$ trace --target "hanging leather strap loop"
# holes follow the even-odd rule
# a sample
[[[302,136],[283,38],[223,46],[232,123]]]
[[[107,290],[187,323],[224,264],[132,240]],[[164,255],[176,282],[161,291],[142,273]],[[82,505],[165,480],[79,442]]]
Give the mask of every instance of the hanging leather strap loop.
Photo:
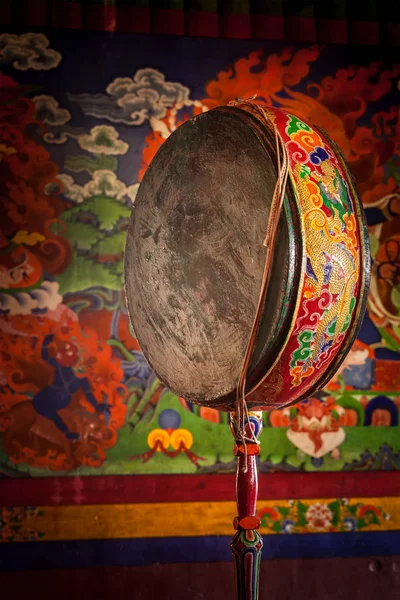
[[[287,149],[273,121],[264,108],[252,100],[241,100],[229,103],[240,108],[243,105],[258,113],[258,118],[268,128],[274,130],[277,161],[277,179],[272,199],[267,229],[263,245],[267,248],[263,275],[258,302],[245,353],[243,360],[236,393],[236,409],[237,437],[242,440],[245,456],[248,437],[245,432],[245,420],[248,415],[248,410],[245,395],[245,391],[247,376],[261,319],[271,270],[274,246],[287,183],[289,162]],[[251,443],[259,443],[253,434]],[[246,469],[247,462],[245,459],[244,464]]]

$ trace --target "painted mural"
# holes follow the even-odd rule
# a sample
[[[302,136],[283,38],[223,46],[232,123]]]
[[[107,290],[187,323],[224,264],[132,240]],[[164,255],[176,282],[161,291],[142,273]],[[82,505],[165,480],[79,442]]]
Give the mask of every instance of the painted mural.
[[[320,394],[294,407],[266,412],[261,440],[260,471],[400,470],[400,443],[398,414],[400,403],[400,127],[398,110],[400,67],[387,55],[378,60],[375,48],[287,47],[284,43],[160,38],[118,34],[56,32],[51,39],[40,33],[0,34],[0,472],[5,476],[161,473],[227,473],[235,470],[227,415],[188,403],[165,389],[145,362],[128,320],[123,287],[123,252],[128,221],[143,174],[160,145],[186,119],[238,98],[257,96],[325,130],[341,148],[350,166],[367,213],[373,260],[371,291],[366,316],[358,338],[338,373]],[[317,521],[346,530],[354,520],[360,528],[387,518],[380,507],[365,520],[363,505],[299,504],[264,513],[265,528],[291,526],[296,531]],[[22,517],[7,515],[8,535],[20,535]],[[37,536],[42,529],[28,526],[22,536]],[[38,517],[34,509],[24,517]]]

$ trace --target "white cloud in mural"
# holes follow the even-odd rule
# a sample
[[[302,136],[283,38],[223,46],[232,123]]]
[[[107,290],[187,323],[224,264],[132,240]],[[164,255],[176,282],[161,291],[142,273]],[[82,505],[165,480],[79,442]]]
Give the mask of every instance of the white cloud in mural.
[[[71,115],[69,111],[60,107],[58,102],[54,97],[42,94],[44,95],[39,95],[32,98],[36,108],[35,117],[47,125],[52,126],[61,126],[67,123],[71,119]]]
[[[53,144],[62,144],[66,142],[68,138],[77,139],[81,133],[82,130],[67,125],[71,119],[71,114],[67,109],[60,107],[59,103],[54,97],[43,94],[32,98],[36,108],[35,117],[46,125],[46,130],[43,137],[45,142]]]
[[[40,33],[26,33],[21,35],[9,34],[5,33],[0,36],[0,64],[6,64],[11,63],[14,68],[23,71],[30,69],[39,70],[49,70],[58,66],[62,58],[60,53],[50,48],[48,38],[44,35]]]
[[[134,202],[139,185],[138,183],[128,186],[117,178],[116,174],[112,171],[99,169],[92,174],[92,179],[83,186],[78,185],[71,176],[64,174],[59,175],[58,178],[63,184],[63,195],[77,204],[84,202],[85,199],[98,195],[104,195],[120,201],[124,204],[129,197],[130,203]]]
[[[92,128],[89,134],[82,135],[78,137],[78,142],[81,148],[95,154],[118,155],[126,154],[130,146],[125,142],[119,139],[119,133],[114,127],[105,125],[100,125]]]
[[[190,100],[190,89],[178,82],[166,82],[165,75],[153,68],[145,68],[137,71],[133,78],[127,77],[118,77],[105,88],[107,93],[70,95],[69,98],[80,105],[84,113],[95,117],[108,120],[112,122],[138,126],[151,119],[158,120],[165,117],[168,109],[179,110],[187,106],[202,106],[201,102]]]
[[[166,124],[165,122],[160,119],[156,119],[155,117],[150,117],[149,122],[151,127],[154,132],[158,132],[164,140],[167,139],[174,129],[172,128],[171,127],[171,123]]]
[[[78,204],[83,202],[85,198],[84,191],[84,187],[79,185],[75,183],[74,179],[70,175],[64,174],[58,174],[57,178],[62,184],[63,189],[62,190],[63,195],[75,203]],[[47,194],[55,193],[54,191],[46,186],[45,190]]]
[[[75,129],[71,127],[70,129],[68,125],[61,129],[55,129],[52,131],[46,131],[43,137],[44,141],[49,144],[55,144],[59,145],[63,144],[68,141],[69,138],[74,139],[78,139],[79,133]]]
[[[92,180],[87,183],[84,187],[86,197],[94,196],[100,194],[121,200],[126,194],[127,189],[125,184],[119,180],[114,172],[106,170],[98,170],[93,173]]]
[[[43,281],[41,286],[29,292],[23,292],[12,294],[8,294],[0,293],[0,314],[15,315],[25,315],[33,313],[43,313],[49,311],[55,310],[62,301],[62,297],[59,293],[59,285],[57,282]]]

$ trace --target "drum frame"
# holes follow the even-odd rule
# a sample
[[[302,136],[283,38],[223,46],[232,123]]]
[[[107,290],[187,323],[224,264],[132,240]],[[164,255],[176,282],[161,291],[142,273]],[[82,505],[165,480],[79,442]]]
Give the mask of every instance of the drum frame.
[[[315,155],[313,181],[309,178],[313,168],[307,167],[304,177],[316,189],[319,174],[324,182],[317,159],[322,156],[345,189],[345,203],[338,192],[342,210],[345,204],[348,210],[342,220],[347,218],[345,234],[339,229],[323,232],[332,243],[330,260],[338,263],[343,272],[337,279],[346,278],[343,295],[348,294],[347,286],[353,275],[357,275],[352,292],[357,303],[349,308],[344,322],[333,319],[332,341],[327,350],[318,350],[327,355],[323,361],[313,351],[312,358],[316,366],[303,371],[309,363],[304,361],[296,381],[291,372],[292,382],[289,392],[297,386],[297,392],[292,392],[285,402],[268,396],[275,383],[272,375],[279,374],[280,361],[286,360],[286,369],[293,361],[293,342],[296,338],[298,322],[305,318],[301,313],[308,300],[317,300],[322,319],[325,310],[335,307],[341,291],[334,295],[329,273],[326,281],[324,266],[319,265],[319,273],[324,275],[322,282],[315,276],[321,292],[324,286],[331,298],[329,306],[322,306],[318,295],[304,295],[305,283],[310,272],[305,223],[312,211],[305,212],[296,183],[296,173],[300,168],[295,160],[290,164],[286,198],[283,203],[281,227],[288,226],[289,255],[288,281],[285,285],[284,302],[280,308],[275,330],[269,338],[269,343],[261,354],[262,358],[246,372],[243,366],[239,377],[247,384],[242,397],[234,391],[214,401],[197,403],[231,412],[231,429],[234,439],[234,453],[238,460],[236,485],[237,514],[233,523],[236,532],[231,544],[235,567],[238,600],[258,600],[258,582],[262,545],[262,538],[258,532],[260,524],[256,506],[258,489],[257,472],[257,457],[260,453],[259,438],[263,423],[261,409],[281,407],[296,403],[314,393],[325,385],[342,363],[354,340],[361,324],[367,301],[371,264],[369,252],[369,241],[365,218],[353,181],[343,157],[336,145],[320,130],[309,126],[296,117],[274,108],[261,109],[255,102],[239,101],[232,106],[215,108],[214,111],[233,113],[245,119],[270,157],[274,148],[271,133],[266,126],[274,122],[276,141],[278,134],[287,147],[295,140],[288,138],[293,122],[308,140],[305,144],[311,149],[302,164],[312,164],[312,156]],[[337,257],[347,250],[351,256],[356,255],[354,272],[347,274]],[[252,350],[257,355],[263,342],[261,324]],[[317,350],[317,326],[315,326],[314,345]],[[319,315],[317,309],[311,316],[316,320]],[[335,244],[342,244],[335,254]],[[330,322],[321,337],[331,328]],[[317,367],[325,362],[329,358],[324,368]],[[263,297],[261,288],[259,308]],[[298,145],[300,154],[305,149]],[[331,212],[337,217],[337,208]],[[328,354],[333,347],[336,353]],[[328,155],[330,147],[335,152]],[[187,398],[195,403],[197,398]],[[276,144],[276,156],[280,152]],[[270,264],[267,259],[266,271]],[[247,349],[247,357],[252,356]],[[255,318],[253,332],[257,323]],[[251,344],[255,338],[250,336]]]

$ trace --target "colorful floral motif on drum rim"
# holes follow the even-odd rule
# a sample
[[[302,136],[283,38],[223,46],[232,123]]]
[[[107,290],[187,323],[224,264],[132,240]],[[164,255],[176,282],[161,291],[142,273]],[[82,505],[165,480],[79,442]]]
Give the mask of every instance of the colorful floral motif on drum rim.
[[[266,111],[274,122],[288,150],[290,178],[298,201],[303,237],[305,244],[303,259],[303,282],[286,345],[274,366],[249,397],[253,405],[258,401],[279,405],[299,399],[322,377],[337,355],[343,348],[357,310],[356,299],[362,295],[365,282],[361,273],[366,241],[361,239],[359,214],[357,210],[355,194],[345,168],[322,134],[294,116],[272,107]],[[275,370],[282,375],[282,385],[271,390],[270,381]],[[283,398],[283,389],[287,398]]]

